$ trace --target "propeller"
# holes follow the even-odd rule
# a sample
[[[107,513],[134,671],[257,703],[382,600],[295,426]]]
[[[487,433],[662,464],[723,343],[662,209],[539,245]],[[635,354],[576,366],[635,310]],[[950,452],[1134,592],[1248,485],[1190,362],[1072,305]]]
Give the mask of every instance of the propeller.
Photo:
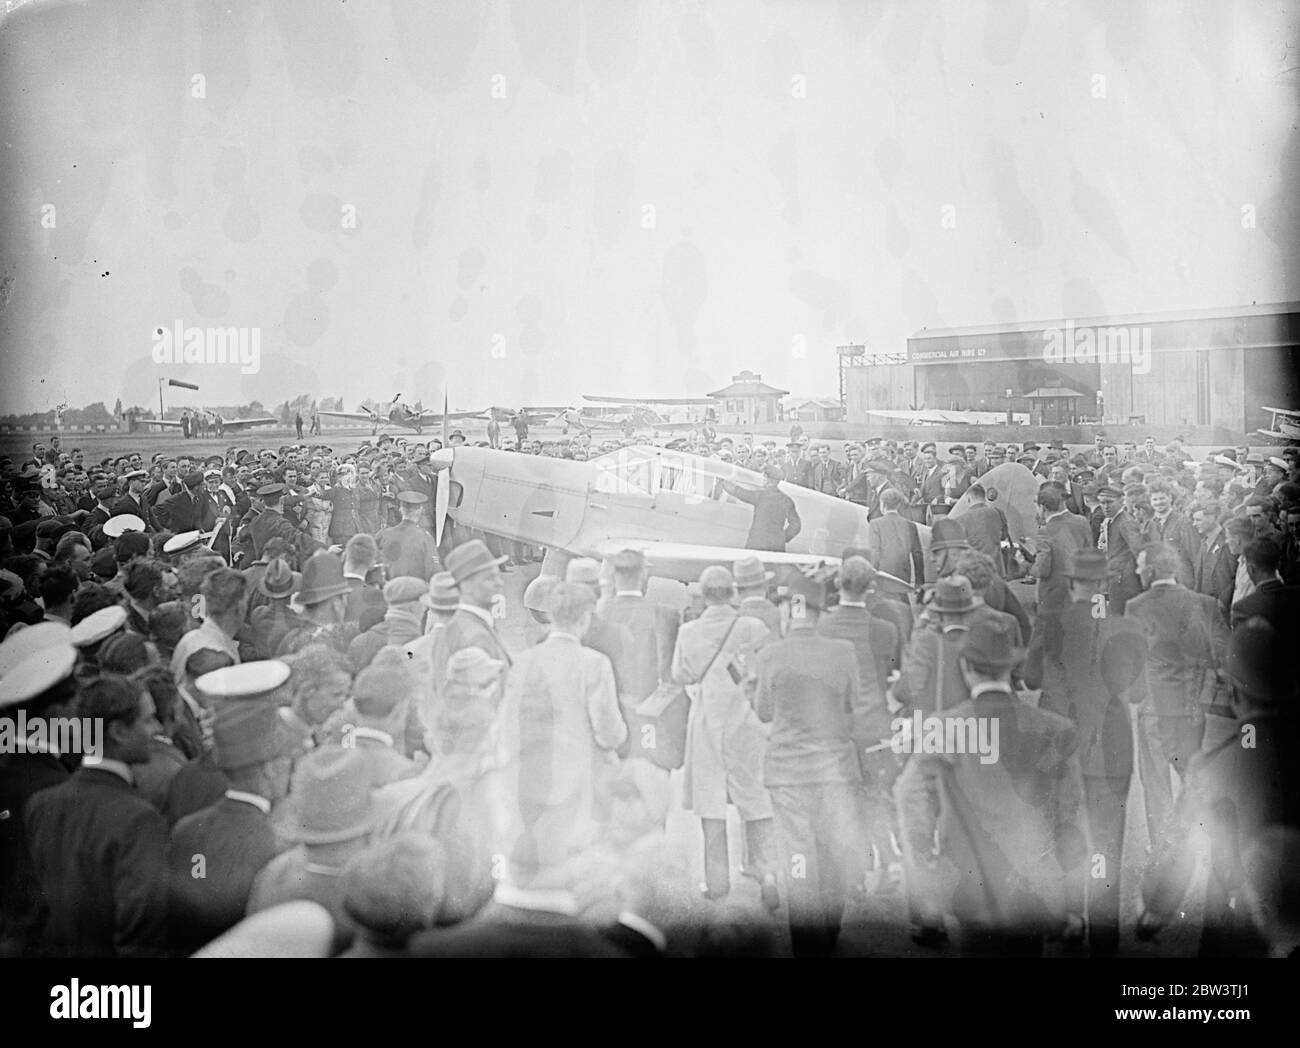
[[[455,450],[445,447],[430,455],[430,466],[440,472],[435,489],[434,511],[435,543],[441,543],[450,500],[452,478],[450,469],[454,461]]]

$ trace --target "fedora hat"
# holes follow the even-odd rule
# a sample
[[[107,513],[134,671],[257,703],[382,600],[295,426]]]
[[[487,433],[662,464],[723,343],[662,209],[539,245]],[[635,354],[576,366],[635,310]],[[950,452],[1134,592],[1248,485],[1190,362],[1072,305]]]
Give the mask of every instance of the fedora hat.
[[[963,527],[960,521],[945,517],[935,520],[931,528],[931,550],[939,550],[953,548],[968,548],[970,544]]]
[[[800,572],[792,574],[782,598],[809,608],[819,611],[825,611],[828,600],[828,588],[824,581],[808,577]]]
[[[358,749],[327,745],[308,752],[296,767],[288,804],[289,812],[284,831],[285,838],[296,843],[313,844],[338,843],[367,835],[372,828],[375,813],[371,793],[371,775],[368,761]]]
[[[733,563],[733,575],[735,584],[739,588],[763,585],[774,578],[775,572],[765,570],[761,560],[756,557],[745,557]]]
[[[350,588],[343,575],[343,563],[341,558],[334,554],[322,550],[316,552],[309,558],[302,571],[300,587],[294,596],[298,604],[305,606],[321,603],[333,597],[349,593]]]
[[[299,573],[292,571],[285,561],[277,557],[272,559],[259,579],[257,585],[257,590],[266,597],[273,599],[287,598],[298,589],[302,577]]]
[[[458,586],[472,576],[484,571],[495,570],[509,558],[505,557],[493,557],[485,543],[478,539],[473,539],[454,548],[446,557],[446,569],[452,576]]]
[[[933,608],[938,612],[955,614],[972,611],[976,606],[970,581],[965,575],[953,574],[940,579],[934,586]]]
[[[526,585],[522,598],[525,608],[530,611],[542,613],[548,613],[549,599],[554,587],[564,581],[557,576],[539,574]]]
[[[426,607],[435,611],[450,612],[455,610],[459,603],[459,596],[454,578],[446,571],[435,573],[429,581],[427,593],[420,598],[420,602]]]
[[[1019,629],[1014,620],[980,616],[972,624],[959,653],[971,666],[982,669],[1002,670],[1014,666],[1024,658],[1025,650],[1016,644],[1017,638],[1013,632]]]
[[[1104,581],[1108,578],[1107,557],[1104,552],[1090,549],[1082,549],[1075,552],[1072,557],[1066,574],[1067,578],[1091,581]]]

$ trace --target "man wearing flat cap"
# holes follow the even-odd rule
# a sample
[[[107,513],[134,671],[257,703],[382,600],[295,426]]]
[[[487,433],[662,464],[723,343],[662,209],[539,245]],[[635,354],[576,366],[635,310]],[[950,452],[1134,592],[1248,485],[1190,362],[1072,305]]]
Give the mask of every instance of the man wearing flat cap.
[[[1009,677],[1026,653],[1016,646],[1016,625],[1008,620],[985,618],[975,621],[961,646],[959,666],[971,699],[941,715],[941,745],[916,746],[894,787],[900,820],[909,905],[920,921],[914,937],[924,945],[939,946],[944,940],[942,914],[953,913],[960,923],[962,952],[968,955],[1040,956],[1046,936],[1063,933],[1076,939],[1081,932],[1088,854],[1081,771],[1075,752],[1079,732],[1066,718],[1022,703],[1014,694]],[[956,873],[953,887],[945,867]]]
[[[169,926],[173,948],[188,954],[242,920],[255,875],[288,845],[277,836],[270,819],[271,807],[287,794],[291,761],[296,745],[269,695],[289,678],[289,668],[282,662],[264,661],[218,670],[199,678],[195,686],[216,704],[213,726],[214,761],[230,783],[221,800],[180,820],[173,829],[168,851],[170,894]]]
[[[427,582],[441,567],[437,544],[423,524],[430,496],[415,490],[403,490],[396,495],[401,514],[400,523],[379,532],[376,539],[382,562],[387,566],[389,577],[408,576]]]
[[[1140,625],[1127,615],[1098,616],[1094,610],[1103,603],[1107,577],[1106,556],[1099,551],[1086,548],[1073,551],[1063,569],[1066,603],[1036,619],[1023,674],[1027,688],[1042,690],[1038,708],[1064,716],[1076,726],[1080,745],[1078,751],[1094,859],[1088,883],[1088,938],[1092,956],[1115,956],[1119,940],[1119,893],[1127,803],[1134,764],[1130,705],[1146,699],[1147,642]]]

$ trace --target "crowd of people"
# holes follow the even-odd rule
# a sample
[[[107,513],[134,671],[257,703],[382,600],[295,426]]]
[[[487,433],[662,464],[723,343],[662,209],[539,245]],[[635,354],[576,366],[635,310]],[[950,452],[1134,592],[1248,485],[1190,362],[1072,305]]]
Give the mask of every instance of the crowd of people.
[[[1135,936],[1150,940],[1184,913],[1203,836],[1211,843],[1200,950],[1230,956],[1290,953],[1295,940],[1294,662],[1286,648],[1300,625],[1300,448],[1270,458],[1227,447],[1196,463],[1180,444],[964,445],[874,439],[833,449],[793,431],[787,443],[697,431],[675,445],[862,505],[873,525],[869,545],[843,550],[834,570],[772,572],[757,554],[707,567],[676,603],[652,597],[645,559],[632,549],[533,578],[522,592],[524,639],[507,634],[506,572],[543,552],[452,526],[435,541],[431,515],[438,479],[428,457],[442,442],[383,437],[343,455],[322,444],[87,460],[53,439],[0,464],[0,955],[189,955],[281,947],[350,956],[724,956],[833,954],[856,901],[895,899],[918,946],[976,954],[1115,953],[1121,948],[1120,881],[1127,821],[1141,817],[1148,845]],[[1037,525],[1013,541],[989,471],[1017,461],[1037,476]],[[507,451],[586,460],[632,442],[575,436],[507,442]],[[675,797],[698,823],[704,878],[668,829]],[[1144,811],[1126,804],[1136,773]],[[928,550],[907,537],[929,524]]]

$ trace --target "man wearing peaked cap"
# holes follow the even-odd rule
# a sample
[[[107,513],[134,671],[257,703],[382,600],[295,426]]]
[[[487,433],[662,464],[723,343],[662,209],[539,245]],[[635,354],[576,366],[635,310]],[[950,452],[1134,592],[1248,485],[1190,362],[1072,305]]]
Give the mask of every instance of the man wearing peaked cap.
[[[422,492],[403,490],[397,496],[401,518],[398,524],[383,529],[375,537],[383,563],[387,565],[390,577],[407,576],[426,581],[441,568],[436,541],[422,524],[429,497]]]
[[[1040,614],[1035,623],[1024,670],[1025,686],[1042,690],[1038,708],[1071,719],[1078,728],[1080,765],[1093,852],[1105,859],[1088,881],[1088,937],[1093,956],[1114,956],[1119,942],[1119,879],[1122,866],[1127,800],[1134,767],[1134,756],[1130,704],[1145,699],[1147,643],[1140,626],[1127,616],[1099,616],[1094,612],[1104,594],[1108,577],[1105,553],[1088,548],[1074,550],[1063,570],[1068,583],[1063,603],[1050,613]]]
[[[120,513],[109,518],[102,527],[103,534],[110,539],[115,539],[128,532],[146,532],[145,521],[137,515],[129,513]]]
[[[1200,955],[1231,957],[1267,956],[1266,946],[1256,930],[1244,920],[1240,872],[1250,845],[1270,826],[1296,827],[1296,753],[1300,739],[1295,712],[1296,678],[1293,655],[1294,638],[1282,635],[1260,617],[1239,624],[1231,638],[1223,676],[1239,728],[1231,737],[1193,759],[1186,787],[1141,886],[1145,909],[1138,921],[1137,936],[1146,940],[1177,917],[1198,868],[1197,854],[1203,847],[1200,838],[1208,831],[1212,856],[1207,877]]]
[[[128,617],[126,609],[120,605],[115,604],[88,615],[71,629],[71,642],[86,656],[92,656],[103,642],[126,627]]]
[[[985,618],[975,621],[961,644],[960,670],[971,698],[948,712],[949,724],[973,723],[985,733],[960,739],[948,729],[942,746],[914,750],[894,787],[900,820],[909,906],[919,919],[918,939],[931,946],[943,941],[942,914],[953,913],[959,919],[962,951],[969,955],[1039,955],[1047,936],[1063,932],[1074,938],[1081,934],[1088,852],[1075,726],[1064,717],[1023,704],[1013,693],[1009,675],[1022,656],[1014,623]],[[955,887],[936,872],[949,863],[957,874]]]
[[[165,541],[163,548],[164,555],[178,557],[194,552],[202,547],[202,532],[195,530],[178,533]]]
[[[36,952],[45,908],[28,847],[24,818],[29,800],[38,792],[65,783],[70,776],[52,739],[34,739],[29,734],[22,745],[6,746],[0,754],[0,811],[8,815],[0,821],[0,884],[6,887],[0,895],[0,924],[15,956]],[[51,721],[73,715],[78,694],[73,672],[77,655],[69,640],[67,628],[44,622],[11,634],[0,646],[0,735],[17,732],[19,715]]]
[[[283,484],[267,484],[256,489],[256,494],[263,504],[263,509],[247,527],[255,558],[260,559],[267,542],[273,537],[283,538],[297,550],[300,564],[323,546],[313,538],[306,530],[301,530],[287,519],[283,511],[283,499],[286,489]]]
[[[277,837],[269,816],[273,804],[286,796],[294,742],[275,706],[260,689],[272,679],[287,679],[288,666],[277,663],[285,672],[258,682],[251,671],[265,664],[255,663],[207,674],[197,684],[209,694],[222,693],[224,698],[241,698],[240,702],[223,702],[216,707],[213,728],[214,758],[230,784],[218,802],[180,820],[172,831],[168,854],[170,893],[169,931],[173,948],[189,952],[228,930],[243,918],[255,875],[287,845]],[[195,877],[194,856],[205,857],[204,877]]]

